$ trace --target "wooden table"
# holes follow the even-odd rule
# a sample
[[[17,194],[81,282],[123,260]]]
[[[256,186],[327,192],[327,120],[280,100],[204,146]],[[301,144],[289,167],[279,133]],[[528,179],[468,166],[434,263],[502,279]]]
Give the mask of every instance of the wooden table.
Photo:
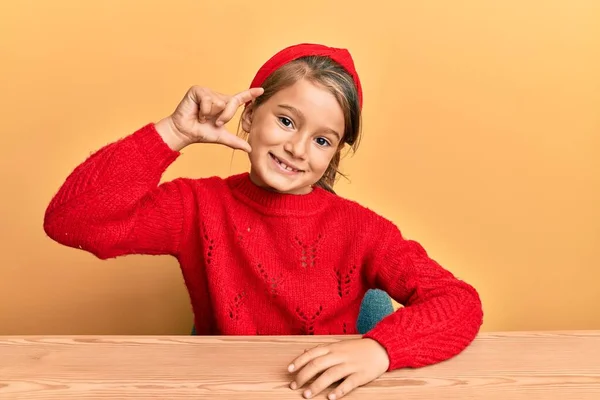
[[[151,336],[0,336],[0,399],[182,399],[302,399],[301,391],[293,391],[288,387],[291,377],[286,370],[288,363],[306,348],[322,343],[346,339],[353,336],[233,337]],[[563,400],[600,399],[600,331],[576,332],[522,332],[481,334],[469,348],[453,359],[430,367],[399,370],[389,373],[347,395],[346,399],[392,399],[396,400],[485,399],[558,399]],[[324,393],[314,398],[325,399]]]

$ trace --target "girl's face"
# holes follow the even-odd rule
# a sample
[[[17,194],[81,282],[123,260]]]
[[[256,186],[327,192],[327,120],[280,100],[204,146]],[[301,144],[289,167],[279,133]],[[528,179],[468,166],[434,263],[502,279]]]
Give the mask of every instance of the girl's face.
[[[249,142],[252,148],[249,158],[251,163],[250,177],[255,184],[283,193],[296,194],[304,194],[312,191],[312,186],[323,176],[335,154],[341,146],[344,129],[344,116],[343,111],[333,94],[324,88],[305,80],[300,80],[293,85],[279,91],[256,109],[250,104],[242,115],[242,128],[249,133]]]

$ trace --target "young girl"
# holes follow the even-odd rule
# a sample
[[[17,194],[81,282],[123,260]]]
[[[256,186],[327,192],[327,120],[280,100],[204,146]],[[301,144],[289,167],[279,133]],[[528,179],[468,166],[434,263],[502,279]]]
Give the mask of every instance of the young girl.
[[[363,296],[369,288],[381,288],[403,306],[359,338],[313,348],[295,358],[287,368],[293,374],[292,389],[303,388],[303,396],[310,399],[338,381],[342,381],[327,397],[335,400],[391,370],[408,367],[420,367],[447,360],[464,350],[477,335],[483,316],[479,295],[472,287],[438,265],[417,242],[406,239],[392,222],[360,205],[332,193],[342,148],[358,144],[363,96],[360,81],[348,50],[313,44],[302,44],[285,48],[262,65],[249,89],[232,96],[195,86],[188,91],[173,114],[97,151],[72,172],[48,206],[44,227],[49,236],[63,245],[83,249],[103,259],[129,254],[173,255],[179,262],[194,312],[196,329],[199,335],[332,335],[357,333],[355,325]],[[162,174],[186,146],[196,143],[219,143],[248,153],[251,171],[226,178],[179,179],[159,184]],[[228,132],[224,126],[242,105],[241,127],[248,141]]]

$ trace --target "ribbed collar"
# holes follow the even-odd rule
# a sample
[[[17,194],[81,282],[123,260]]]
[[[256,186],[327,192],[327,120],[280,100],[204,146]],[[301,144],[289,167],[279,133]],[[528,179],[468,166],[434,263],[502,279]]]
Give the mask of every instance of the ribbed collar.
[[[264,214],[271,215],[285,215],[306,216],[313,215],[323,210],[335,195],[319,187],[314,187],[310,193],[304,194],[286,194],[280,193],[263,188],[257,185],[252,181],[248,172],[231,176],[227,178],[227,182],[235,197],[251,206]]]

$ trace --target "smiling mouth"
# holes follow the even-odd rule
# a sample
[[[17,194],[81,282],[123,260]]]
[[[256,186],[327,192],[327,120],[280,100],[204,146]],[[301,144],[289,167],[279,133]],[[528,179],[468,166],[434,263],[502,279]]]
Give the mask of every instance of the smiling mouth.
[[[279,168],[286,172],[291,173],[299,173],[304,171],[292,167],[281,160],[271,153],[268,153],[272,160],[276,163]]]

